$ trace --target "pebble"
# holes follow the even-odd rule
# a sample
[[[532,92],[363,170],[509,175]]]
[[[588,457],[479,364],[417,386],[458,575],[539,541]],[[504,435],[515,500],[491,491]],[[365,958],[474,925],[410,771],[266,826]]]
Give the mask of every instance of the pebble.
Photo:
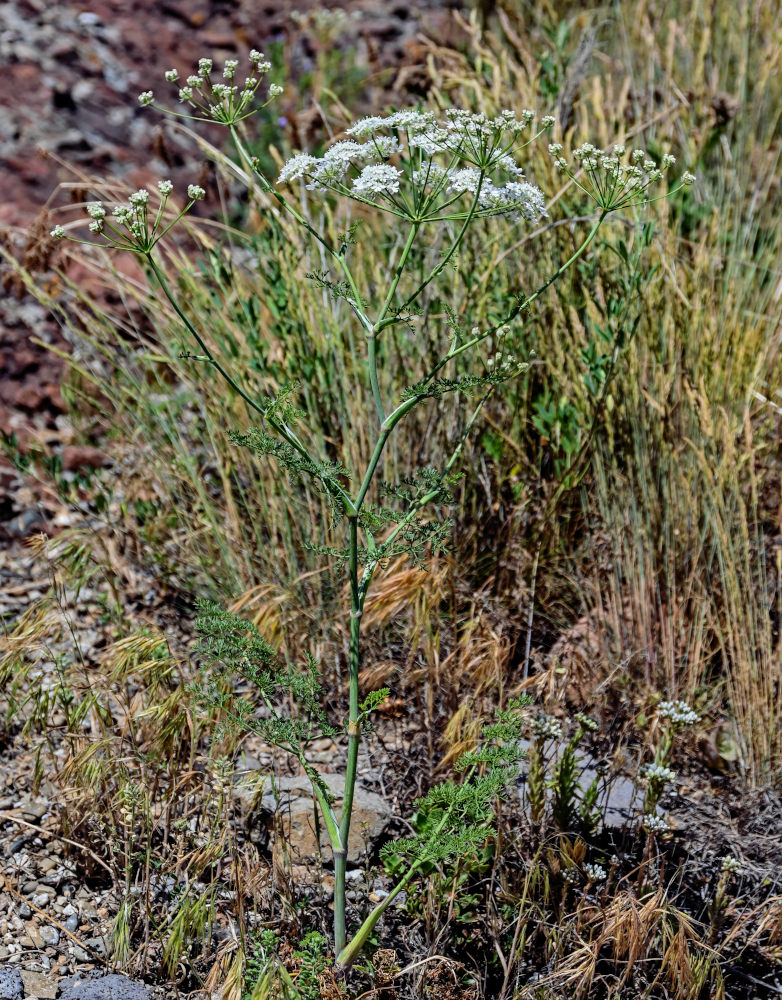
[[[29,822],[34,822],[43,818],[49,809],[48,803],[38,800],[23,804],[21,808],[21,817]]]
[[[64,923],[65,929],[73,933],[78,927],[79,921],[76,914],[72,914],[68,916]]]
[[[59,931],[54,927],[49,925],[45,925],[40,928],[40,936],[46,945],[55,946],[59,943]]]

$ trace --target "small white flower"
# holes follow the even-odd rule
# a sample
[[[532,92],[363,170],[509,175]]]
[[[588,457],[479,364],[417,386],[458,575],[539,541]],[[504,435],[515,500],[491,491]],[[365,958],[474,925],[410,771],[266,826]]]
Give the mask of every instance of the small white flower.
[[[193,184],[189,185],[187,190],[188,198],[195,201],[204,199],[206,193],[204,189],[198,185]]]
[[[675,157],[671,154],[664,154],[661,161],[661,168],[665,170],[668,169],[675,164]]]
[[[643,829],[650,834],[655,833],[664,833],[669,829],[669,825],[664,817],[650,813],[644,815],[642,823]]]
[[[270,98],[274,98],[279,96],[283,94],[284,89],[281,85],[277,84],[270,84],[268,92]]]
[[[548,129],[554,126],[556,120],[553,116],[545,116],[540,119],[541,128]]]
[[[365,144],[368,157],[372,153],[383,158],[388,158],[400,151],[400,143],[396,136],[377,136],[369,143]]]
[[[158,182],[158,189],[161,195],[166,197],[172,192],[173,188],[173,183],[169,180],[162,180]]]
[[[200,76],[196,75],[189,75],[186,80],[188,87],[197,88],[201,86],[202,81]]]
[[[373,164],[363,168],[359,176],[353,181],[353,191],[360,196],[370,198],[374,196],[396,194],[399,190],[399,179],[402,173],[399,169],[387,164]]]
[[[700,721],[700,716],[685,702],[681,700],[674,701],[661,701],[658,708],[658,712],[661,717],[669,719],[674,725],[693,725]]]
[[[316,158],[308,154],[302,153],[295,155],[284,164],[278,177],[278,183],[290,182],[301,178],[311,173],[318,162]]]
[[[472,167],[466,167],[451,173],[449,179],[448,192],[461,193],[467,192],[473,193],[477,190],[481,175],[480,171]]]
[[[607,877],[607,872],[603,867],[597,864],[586,863],[584,866],[584,870],[587,877],[590,882],[597,882],[604,881]]]
[[[146,107],[152,105],[154,101],[154,95],[152,91],[146,91],[139,94],[138,99],[139,103],[142,107]]]
[[[271,68],[271,64],[267,61],[262,53],[255,49],[251,49],[249,56],[249,60],[256,68],[258,72],[266,72]]]
[[[735,857],[730,855],[722,856],[721,863],[721,872],[728,874],[737,874],[741,872],[742,868],[741,862]]]
[[[663,785],[671,782],[676,778],[676,773],[669,768],[663,765],[655,763],[650,763],[642,767],[639,771],[639,776],[648,784],[652,784]]]
[[[172,69],[165,72],[165,78],[169,83],[173,83],[177,82],[179,78],[179,74],[176,69]]]
[[[65,229],[60,225],[56,225],[53,230],[50,231],[50,236],[55,239],[61,239],[65,238],[66,234]]]
[[[149,197],[149,192],[145,189],[140,189],[129,196],[129,203],[135,208],[144,206],[148,203]]]
[[[86,207],[87,214],[94,220],[101,220],[105,218],[106,214],[106,210],[100,201],[88,203]]]
[[[689,172],[684,172],[681,179],[684,185],[687,186],[693,185],[695,183],[696,179],[695,175]]]
[[[437,139],[437,132],[423,132],[411,136],[409,140],[410,147],[420,148],[423,152],[429,156],[435,155],[443,150],[443,143]]]
[[[373,134],[376,131],[387,126],[387,120],[379,116],[372,116],[361,119],[350,128],[346,130],[348,135],[354,135],[360,137]]]
[[[237,67],[238,69],[239,61],[235,59],[226,60],[223,71],[223,77],[229,80],[233,80]]]
[[[190,101],[193,95],[192,89],[189,87],[184,87],[179,90],[179,98],[181,102]]]
[[[93,233],[97,234],[103,232],[103,221],[100,219],[93,219],[89,224],[89,230]]]
[[[211,59],[207,58],[200,58],[198,64],[198,71],[200,76],[207,77],[211,72],[213,63]]]

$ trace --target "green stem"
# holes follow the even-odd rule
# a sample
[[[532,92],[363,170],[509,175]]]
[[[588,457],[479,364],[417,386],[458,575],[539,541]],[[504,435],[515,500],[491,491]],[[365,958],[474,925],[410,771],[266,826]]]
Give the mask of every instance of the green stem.
[[[434,267],[428,275],[415,290],[405,301],[397,312],[401,313],[411,305],[423,291],[442,271],[447,265],[460,245],[477,209],[481,189],[484,177],[482,172],[472,202],[460,230],[448,251],[439,264]],[[396,321],[395,317],[390,317],[375,323],[378,332]]]
[[[383,322],[391,305],[392,301],[409,255],[420,227],[420,223],[414,223],[411,228],[400,258],[395,269],[391,285],[385,300],[375,322],[376,327]]]
[[[363,597],[359,587],[358,574],[358,519],[354,516],[349,518],[349,569],[351,600],[349,658],[349,701],[347,762],[341,816],[338,833],[342,849],[335,853],[335,897],[334,920],[335,949],[338,954],[345,947],[346,935],[346,911],[345,888],[346,864],[361,734],[359,698],[360,638],[360,624],[363,607]]]
[[[367,331],[366,337],[368,346],[368,360],[370,384],[378,418],[382,425],[385,418],[385,413],[380,390],[377,369],[377,339],[374,327]]]
[[[427,375],[422,381],[424,385],[434,378],[449,361],[480,343],[503,326],[510,322],[523,310],[529,306],[535,301],[571,266],[576,262],[591,244],[604,220],[609,213],[604,210],[594,224],[581,246],[572,254],[570,258],[559,267],[549,279],[545,282],[530,296],[519,302],[501,321],[490,328],[485,332],[457,347],[453,347],[448,353]]]
[[[403,402],[390,414],[385,418],[381,427],[381,431],[354,504],[356,511],[360,510],[375,473],[385,445],[399,420],[424,397],[416,396]]]
[[[428,859],[424,855],[412,864],[404,876],[383,901],[378,904],[365,920],[348,945],[342,949],[336,949],[337,959],[337,965],[340,969],[347,970],[353,964],[363,948],[376,924],[387,908],[400,892],[405,888]],[[453,808],[446,810],[437,826],[430,837],[430,842],[435,842],[437,838],[451,817]],[[472,771],[467,775],[467,780],[472,776]]]

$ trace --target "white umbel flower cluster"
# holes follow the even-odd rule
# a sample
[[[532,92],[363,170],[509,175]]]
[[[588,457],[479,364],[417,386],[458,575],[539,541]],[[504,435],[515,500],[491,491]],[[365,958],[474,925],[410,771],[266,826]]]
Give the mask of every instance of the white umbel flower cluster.
[[[535,221],[545,214],[545,199],[540,189],[524,180],[523,170],[512,155],[553,123],[549,121],[532,133],[533,113],[526,110],[518,116],[508,110],[493,118],[459,109],[448,109],[440,118],[432,112],[404,109],[385,116],[365,117],[345,131],[350,138],[336,142],[320,158],[301,152],[290,159],[279,172],[278,184],[303,180],[310,191],[327,189],[373,204],[393,214],[419,222],[501,214],[514,220]]]
[[[675,726],[690,726],[698,723],[701,718],[685,701],[679,700],[674,701],[661,701],[658,707],[658,713],[660,717],[668,720]]]
[[[364,167],[359,175],[353,182],[353,191],[365,198],[371,199],[378,196],[398,194],[402,171],[395,167],[387,164],[375,164]]]

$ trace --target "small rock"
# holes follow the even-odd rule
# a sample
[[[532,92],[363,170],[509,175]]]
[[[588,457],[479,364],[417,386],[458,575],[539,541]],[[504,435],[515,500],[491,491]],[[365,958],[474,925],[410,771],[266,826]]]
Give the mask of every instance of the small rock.
[[[59,942],[59,933],[57,929],[50,925],[44,925],[39,929],[39,934],[45,945],[52,946],[56,946]]]
[[[45,815],[49,808],[48,803],[38,800],[21,805],[21,817],[29,822],[34,822],[41,819]]]
[[[40,930],[34,921],[28,921],[25,925],[27,936],[32,942],[34,947],[39,948],[39,949],[44,947],[44,942],[42,936],[41,938]]]
[[[15,969],[0,969],[0,1000],[22,1000],[24,990],[23,981],[19,971]]]
[[[64,925],[67,930],[73,933],[78,927],[79,922],[77,914],[71,914],[66,918]]]
[[[112,953],[113,949],[110,942],[107,943],[107,939],[102,936],[95,936],[86,939],[84,943],[86,947],[96,954],[103,957],[109,957]]]
[[[36,998],[36,1000],[53,1000],[57,997],[58,987],[52,977],[38,972],[22,970],[21,975],[24,984],[25,996],[29,998]]]

